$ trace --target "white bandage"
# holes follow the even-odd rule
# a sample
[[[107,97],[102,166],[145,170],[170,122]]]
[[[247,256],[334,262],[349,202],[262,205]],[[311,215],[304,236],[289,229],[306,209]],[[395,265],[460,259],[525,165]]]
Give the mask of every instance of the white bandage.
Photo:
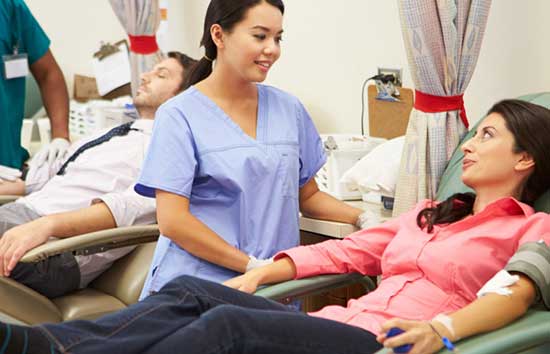
[[[452,318],[448,316],[445,314],[441,313],[436,316],[432,319],[432,321],[436,321],[444,325],[451,334],[453,340],[458,340],[461,338],[457,338],[456,335],[454,328],[452,324]]]
[[[246,272],[250,271],[250,270],[264,266],[273,263],[273,258],[265,259],[257,259],[257,258],[253,256],[249,256],[249,260],[246,267]]]
[[[512,290],[508,287],[514,284],[519,280],[519,275],[512,275],[505,270],[501,270],[496,274],[486,283],[483,286],[476,294],[478,298],[490,293],[494,293],[506,296],[512,294]]]

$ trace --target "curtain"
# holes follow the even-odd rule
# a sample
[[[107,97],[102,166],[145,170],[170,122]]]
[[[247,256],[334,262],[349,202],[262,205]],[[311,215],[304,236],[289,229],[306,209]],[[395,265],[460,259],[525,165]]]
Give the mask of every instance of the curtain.
[[[395,198],[394,216],[411,209],[420,199],[435,198],[439,180],[449,159],[467,129],[465,122],[465,111],[456,106],[446,110],[430,113],[431,109],[417,107],[419,92],[436,99],[442,97],[462,101],[461,97],[469,83],[474,71],[480,51],[489,12],[491,0],[398,0],[404,41],[414,86],[417,91],[415,106],[410,115],[401,162]]]
[[[158,0],[109,0],[114,11],[122,25],[128,34],[130,42],[130,55],[132,95],[134,96],[139,86],[141,73],[151,70],[153,66],[163,58],[156,42],[156,35],[161,19],[161,14]]]

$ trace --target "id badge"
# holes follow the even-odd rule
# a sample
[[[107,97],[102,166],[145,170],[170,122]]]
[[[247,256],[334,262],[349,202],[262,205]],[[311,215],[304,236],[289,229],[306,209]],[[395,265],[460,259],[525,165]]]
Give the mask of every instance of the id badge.
[[[28,61],[27,54],[23,53],[21,54],[7,55],[3,55],[2,57],[4,65],[4,69],[5,77],[7,80],[16,78],[25,77],[29,74]]]

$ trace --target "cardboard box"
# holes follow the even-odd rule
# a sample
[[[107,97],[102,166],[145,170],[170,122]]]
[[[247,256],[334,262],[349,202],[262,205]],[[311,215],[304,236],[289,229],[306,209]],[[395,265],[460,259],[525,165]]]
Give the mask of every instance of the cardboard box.
[[[80,102],[85,102],[91,99],[100,99],[101,97],[99,94],[95,78],[77,74],[74,74],[74,83],[73,98]]]

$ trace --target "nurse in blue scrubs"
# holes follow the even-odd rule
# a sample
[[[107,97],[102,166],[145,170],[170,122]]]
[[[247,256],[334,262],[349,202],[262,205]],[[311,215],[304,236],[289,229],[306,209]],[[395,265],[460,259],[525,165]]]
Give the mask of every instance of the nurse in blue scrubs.
[[[145,297],[179,275],[187,274],[218,282],[226,280],[264,263],[278,251],[296,246],[299,241],[299,213],[316,218],[355,223],[362,211],[347,205],[318,190],[314,176],[326,160],[321,140],[308,113],[297,98],[276,88],[261,84],[280,56],[283,31],[282,24],[284,6],[280,0],[213,0],[208,7],[202,44],[206,54],[189,75],[186,90],[163,105],[157,112],[152,139],[136,191],[145,196],[156,197],[158,222],[161,234],[141,298]]]

